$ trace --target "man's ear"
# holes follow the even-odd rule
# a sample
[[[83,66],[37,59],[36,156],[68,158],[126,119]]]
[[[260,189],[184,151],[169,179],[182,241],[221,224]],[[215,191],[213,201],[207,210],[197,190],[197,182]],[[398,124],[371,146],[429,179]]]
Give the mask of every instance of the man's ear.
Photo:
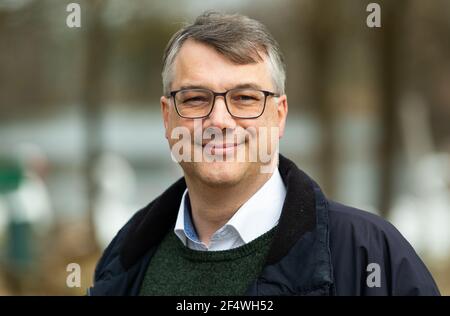
[[[166,139],[169,139],[169,113],[170,99],[169,99],[164,96],[163,95],[160,99],[161,110],[162,114],[165,131],[165,135]]]
[[[278,97],[277,104],[278,123],[279,131],[279,136],[280,140],[283,137],[285,129],[286,122],[288,111],[288,106],[287,97],[285,94]]]

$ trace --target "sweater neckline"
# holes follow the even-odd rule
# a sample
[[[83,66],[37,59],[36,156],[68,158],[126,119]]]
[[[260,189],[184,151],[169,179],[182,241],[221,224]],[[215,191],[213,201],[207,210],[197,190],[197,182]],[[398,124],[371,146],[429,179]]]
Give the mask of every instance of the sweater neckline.
[[[213,251],[207,251],[191,249],[184,245],[178,237],[172,231],[170,232],[171,238],[176,239],[176,244],[177,248],[181,250],[183,257],[189,260],[196,261],[210,262],[211,261],[229,261],[244,257],[263,249],[271,242],[278,226],[278,225],[270,230],[253,240],[248,243],[238,247],[231,249],[227,250]]]

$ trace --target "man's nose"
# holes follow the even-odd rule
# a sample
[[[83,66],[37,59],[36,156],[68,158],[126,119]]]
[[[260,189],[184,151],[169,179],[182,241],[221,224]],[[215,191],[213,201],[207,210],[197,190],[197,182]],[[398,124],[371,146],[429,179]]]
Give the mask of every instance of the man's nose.
[[[208,117],[206,122],[209,126],[216,127],[220,129],[229,128],[235,128],[236,124],[235,120],[230,114],[227,109],[224,98],[220,96],[216,97],[214,106],[212,111]]]

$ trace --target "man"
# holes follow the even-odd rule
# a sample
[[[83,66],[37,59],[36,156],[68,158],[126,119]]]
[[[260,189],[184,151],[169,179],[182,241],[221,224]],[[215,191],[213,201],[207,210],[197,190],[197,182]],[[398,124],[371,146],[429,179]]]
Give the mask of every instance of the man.
[[[196,21],[177,32],[167,46],[164,58],[163,79],[164,95],[160,100],[166,134],[173,158],[180,162],[184,176],[138,213],[123,227],[105,251],[96,268],[94,285],[88,292],[93,295],[440,295],[428,270],[408,243],[393,226],[377,216],[333,202],[325,197],[318,185],[289,160],[278,153],[278,146],[269,135],[275,129],[276,141],[283,136],[288,108],[284,87],[285,69],[278,45],[262,24],[245,16],[208,12],[198,17]]]

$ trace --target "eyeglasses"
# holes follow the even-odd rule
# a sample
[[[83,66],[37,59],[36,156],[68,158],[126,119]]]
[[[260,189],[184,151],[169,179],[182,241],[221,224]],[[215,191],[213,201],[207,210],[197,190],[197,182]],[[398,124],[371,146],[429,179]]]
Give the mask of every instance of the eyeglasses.
[[[251,119],[257,118],[263,114],[268,96],[280,97],[279,95],[272,92],[249,88],[232,89],[222,93],[215,92],[208,89],[184,89],[170,92],[170,97],[173,97],[175,107],[179,117],[193,119],[206,117],[210,115],[214,107],[216,96],[223,96],[228,113],[234,118]]]

